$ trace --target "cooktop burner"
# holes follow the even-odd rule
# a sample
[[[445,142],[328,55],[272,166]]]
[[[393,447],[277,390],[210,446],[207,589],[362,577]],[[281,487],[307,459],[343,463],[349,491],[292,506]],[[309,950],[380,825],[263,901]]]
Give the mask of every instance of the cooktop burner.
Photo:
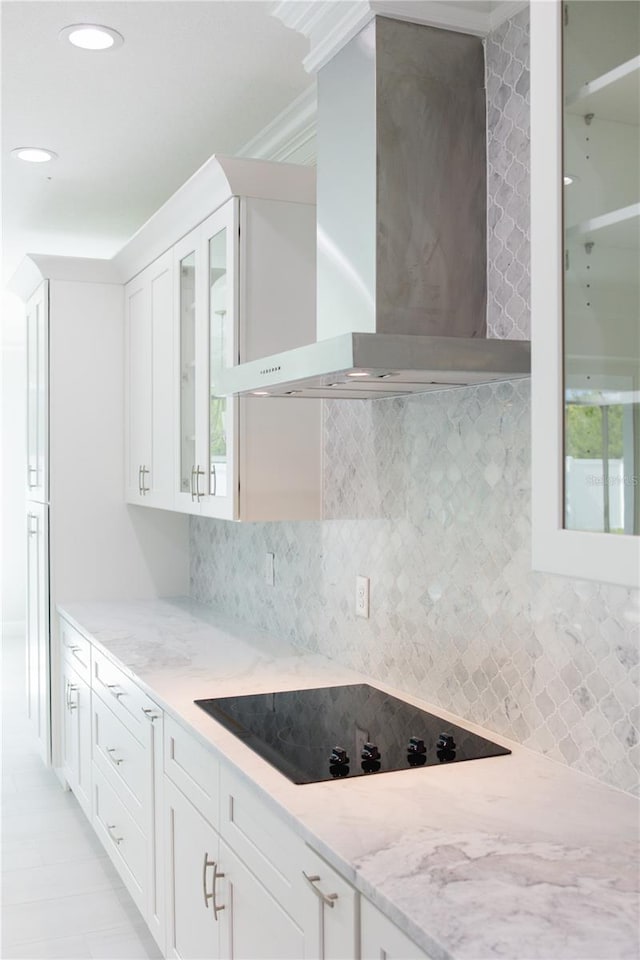
[[[349,685],[193,701],[295,783],[300,784],[429,766],[443,766],[449,763],[510,754],[510,750],[452,723],[366,684]]]

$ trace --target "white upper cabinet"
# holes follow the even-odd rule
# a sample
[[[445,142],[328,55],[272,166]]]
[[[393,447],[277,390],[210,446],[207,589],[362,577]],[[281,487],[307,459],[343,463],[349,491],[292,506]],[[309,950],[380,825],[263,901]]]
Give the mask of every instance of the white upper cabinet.
[[[145,242],[150,255],[173,235],[169,250],[127,284],[127,501],[229,520],[318,519],[321,515],[321,401],[292,405],[285,400],[229,399],[221,395],[218,382],[221,369],[315,340],[315,175],[313,169],[260,161],[215,158],[164,206],[119,256],[126,272],[145,261]],[[194,222],[194,208],[212,209],[212,195],[220,200],[206,219]],[[172,337],[165,336],[168,309],[172,316]],[[156,268],[163,263],[162,286]]]
[[[127,502],[169,508],[173,506],[173,404],[172,400],[173,372],[173,257],[168,253],[160,257],[125,286],[125,321],[126,355],[125,386],[126,396],[125,447],[125,485]]]
[[[235,519],[238,511],[238,483],[234,481],[236,470],[237,404],[215,395],[216,372],[220,367],[232,365],[237,354],[238,200],[232,199],[174,247],[173,260],[178,292],[175,323],[174,352],[178,360],[176,408],[179,412],[178,442],[175,460],[177,467],[176,502],[180,510],[226,519]]]
[[[531,80],[532,302],[533,564],[535,569],[637,587],[640,577],[640,166],[640,5],[616,0],[569,1],[531,4]]]
[[[26,307],[27,333],[27,484],[26,499],[43,503],[48,502],[48,330],[49,326],[48,307],[48,281],[44,280],[28,301]]]

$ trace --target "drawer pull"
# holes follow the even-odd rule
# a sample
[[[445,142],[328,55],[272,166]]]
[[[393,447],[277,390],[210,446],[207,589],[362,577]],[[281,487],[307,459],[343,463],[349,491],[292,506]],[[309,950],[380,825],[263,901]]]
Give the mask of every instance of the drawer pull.
[[[152,722],[159,718],[159,715],[153,712],[152,708],[141,707],[143,714]]]
[[[123,758],[118,758],[114,756],[115,750],[117,748],[107,748],[107,755],[114,765],[119,765],[123,762]]]
[[[115,825],[111,825],[107,824],[107,830],[112,841],[117,845],[118,845],[123,841],[123,837],[118,837],[114,836],[113,831],[116,829]]]
[[[333,908],[338,897],[337,893],[324,894],[316,885],[321,879],[319,875],[309,875],[304,871],[302,871],[305,878],[316,895],[329,907]]]
[[[78,708],[78,704],[73,702],[71,698],[71,693],[79,691],[77,685],[68,682],[67,707],[72,712]]]
[[[118,684],[105,684],[112,696],[113,696],[117,699],[121,698],[124,694],[122,691],[117,690]]]

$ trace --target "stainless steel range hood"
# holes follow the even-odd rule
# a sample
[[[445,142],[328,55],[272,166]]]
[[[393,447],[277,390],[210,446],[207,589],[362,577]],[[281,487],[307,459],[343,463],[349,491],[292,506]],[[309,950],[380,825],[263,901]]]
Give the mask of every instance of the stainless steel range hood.
[[[529,342],[486,339],[486,135],[483,48],[479,38],[377,16],[318,73],[317,343],[243,363],[222,372],[219,383],[222,394],[267,396],[375,398],[527,376],[530,369]]]

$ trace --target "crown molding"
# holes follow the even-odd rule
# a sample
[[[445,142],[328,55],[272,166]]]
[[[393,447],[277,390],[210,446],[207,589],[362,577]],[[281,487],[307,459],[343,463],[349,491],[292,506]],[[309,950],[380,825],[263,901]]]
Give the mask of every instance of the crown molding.
[[[500,0],[495,4],[494,8],[489,16],[490,32],[496,29],[503,23],[525,9],[529,8],[529,0]]]
[[[527,0],[498,0],[490,6],[478,3],[477,7],[452,0],[280,0],[272,4],[271,14],[289,28],[301,33],[309,40],[310,50],[303,64],[308,73],[315,73],[376,15],[405,20],[483,37],[528,5]]]
[[[294,162],[302,164],[314,164],[316,155],[316,129],[317,95],[315,82],[238,151],[239,156],[285,162]]]

